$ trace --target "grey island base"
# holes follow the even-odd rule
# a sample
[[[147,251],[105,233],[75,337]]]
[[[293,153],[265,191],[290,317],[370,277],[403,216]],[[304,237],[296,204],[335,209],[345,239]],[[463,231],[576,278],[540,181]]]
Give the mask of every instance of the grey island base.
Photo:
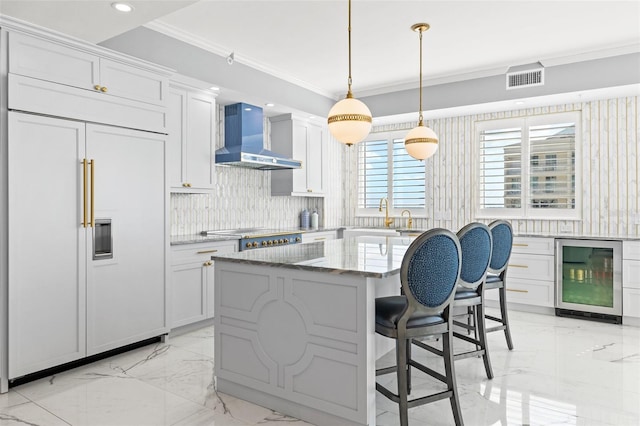
[[[324,242],[272,248],[215,256],[215,368],[217,390],[318,425],[376,425],[375,363],[378,358],[392,349],[394,342],[375,334],[375,298],[400,293],[399,270],[403,255],[411,242],[410,238],[386,237],[358,237]]]

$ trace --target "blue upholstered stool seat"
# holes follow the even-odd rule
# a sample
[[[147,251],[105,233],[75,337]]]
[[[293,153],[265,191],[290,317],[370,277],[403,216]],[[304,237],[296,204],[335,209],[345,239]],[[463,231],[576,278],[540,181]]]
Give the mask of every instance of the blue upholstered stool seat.
[[[513,233],[510,223],[503,220],[496,220],[489,224],[490,229],[493,237],[493,252],[490,266],[485,285],[485,290],[497,289],[499,293],[499,298],[500,316],[485,315],[485,318],[500,325],[487,328],[486,331],[490,332],[503,330],[506,338],[508,349],[512,350],[513,346],[508,318],[506,283],[506,276],[513,243]]]
[[[406,309],[408,304],[406,296],[389,296],[391,297],[376,298],[375,303],[375,318],[376,324],[388,328],[395,328],[399,319]],[[430,325],[434,325],[444,323],[445,319],[439,315],[427,315],[416,313],[407,321],[407,329]]]
[[[496,275],[490,274],[488,274],[485,283],[485,290],[488,289],[498,288],[503,285],[503,283],[500,277]]]
[[[421,234],[411,243],[403,258],[400,271],[401,295],[375,298],[375,333],[395,340],[395,365],[376,369],[376,376],[395,374],[397,380],[396,393],[376,380],[376,390],[399,406],[400,426],[408,426],[408,409],[448,398],[452,409],[453,421],[456,425],[463,425],[462,415],[457,392],[453,353],[453,325],[452,306],[455,289],[460,278],[462,254],[459,241],[456,235],[445,229],[432,229]],[[440,352],[444,362],[444,374],[422,364],[411,356],[413,343],[419,339],[427,339],[435,336],[443,342]],[[434,392],[428,395],[408,399],[411,392],[411,375],[414,368],[445,384],[447,389]]]
[[[457,301],[474,298],[479,297],[478,291],[470,289],[459,288],[456,290],[455,299],[453,300]]]

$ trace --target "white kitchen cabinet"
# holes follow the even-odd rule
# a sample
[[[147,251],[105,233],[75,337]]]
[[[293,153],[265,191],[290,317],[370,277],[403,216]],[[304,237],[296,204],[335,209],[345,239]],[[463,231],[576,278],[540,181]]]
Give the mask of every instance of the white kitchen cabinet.
[[[320,231],[318,232],[308,232],[302,233],[302,243],[318,242],[322,241],[333,240],[337,238],[337,231]]]
[[[555,272],[554,239],[545,237],[521,237],[515,236],[513,241],[512,252],[509,262],[506,279],[507,302],[553,308],[555,304],[554,296],[555,282]],[[498,291],[488,291],[484,293],[487,300],[498,300]]]
[[[209,318],[214,317],[214,263],[211,259],[211,255],[234,252],[238,250],[238,240],[233,240],[217,242],[177,245],[171,247],[171,298],[172,302],[171,311],[171,329]]]
[[[271,195],[324,197],[327,177],[326,130],[323,126],[310,121],[297,118],[291,114],[286,114],[270,118],[271,128],[271,150],[294,159],[303,161],[301,169],[279,170],[273,171],[271,177]]]
[[[215,95],[209,92],[188,87],[171,82],[168,98],[168,130],[170,143],[169,148],[170,152],[168,167],[169,181],[172,192],[208,192],[214,189],[215,181],[215,142],[216,110]]]
[[[161,74],[115,60],[103,57],[80,46],[73,46],[39,38],[17,32],[10,32],[9,37],[9,73],[21,75],[97,92],[107,95],[120,97],[162,106],[167,84],[167,77]]]
[[[165,132],[166,109],[165,100],[170,71],[141,61],[95,47],[68,40],[46,39],[11,30],[8,34],[9,56],[9,108],[76,119],[160,132]]]
[[[8,349],[9,379],[166,333],[166,227],[167,195],[164,175],[165,135],[13,112],[8,113],[8,226],[9,230],[8,247]],[[92,218],[98,223],[110,219],[111,238],[94,240],[94,233],[100,233],[92,225]],[[94,257],[94,248],[99,251],[108,245],[112,255]],[[34,248],[44,255],[34,257]],[[94,161],[85,165],[83,160]]]
[[[640,318],[640,241],[633,241],[627,240],[623,242],[623,272],[622,276],[623,282],[623,317],[629,317]]]

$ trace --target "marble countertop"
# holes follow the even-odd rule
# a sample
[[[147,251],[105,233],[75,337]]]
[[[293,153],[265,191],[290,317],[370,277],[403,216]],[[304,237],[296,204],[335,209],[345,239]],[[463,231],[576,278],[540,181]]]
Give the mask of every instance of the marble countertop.
[[[409,237],[359,236],[359,237],[339,239],[313,243],[274,247],[270,248],[223,254],[212,256],[212,260],[224,260],[232,262],[272,266],[296,269],[326,272],[334,274],[353,274],[361,276],[380,278],[399,273],[402,260],[406,251],[413,239]]]

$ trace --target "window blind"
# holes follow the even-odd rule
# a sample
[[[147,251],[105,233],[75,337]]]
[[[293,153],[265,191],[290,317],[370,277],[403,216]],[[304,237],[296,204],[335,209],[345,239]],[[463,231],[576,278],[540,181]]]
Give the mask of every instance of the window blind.
[[[495,130],[485,130],[480,132],[480,209],[507,208],[521,208],[522,190],[521,176],[522,172],[521,166],[522,160],[522,128],[506,128]]]

